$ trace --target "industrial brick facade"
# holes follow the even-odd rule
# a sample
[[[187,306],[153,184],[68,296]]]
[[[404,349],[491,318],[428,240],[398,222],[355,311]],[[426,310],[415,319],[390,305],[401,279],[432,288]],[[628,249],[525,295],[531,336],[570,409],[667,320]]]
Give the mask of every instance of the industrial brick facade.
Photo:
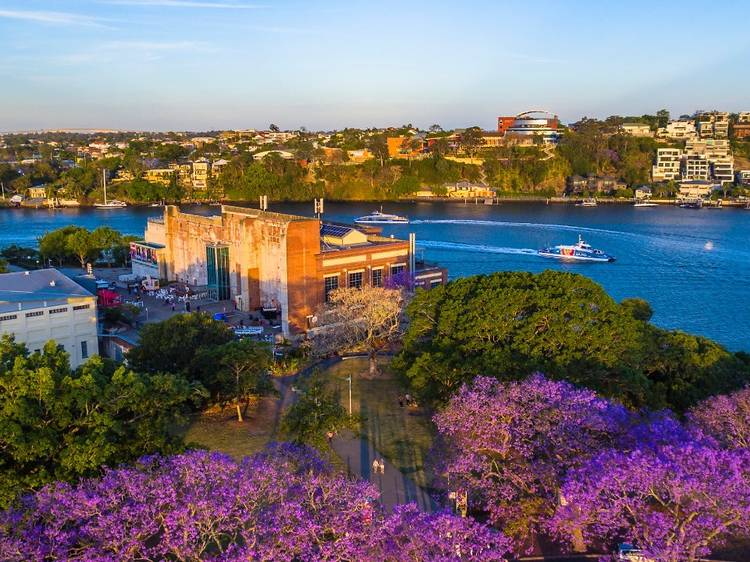
[[[244,311],[273,307],[280,312],[283,333],[288,334],[304,331],[310,327],[310,320],[325,302],[327,290],[339,287],[371,285],[385,286],[393,279],[410,275],[410,242],[361,232],[345,225],[337,227],[354,234],[341,237],[341,241],[328,237],[324,241],[321,236],[321,221],[315,218],[289,215],[224,205],[220,216],[203,216],[182,212],[177,207],[167,206],[164,212],[164,219],[150,221],[146,231],[146,241],[164,245],[162,266],[169,281],[180,281],[195,286],[210,285],[209,269],[216,265],[207,258],[208,248],[219,248],[228,258],[221,273],[229,279],[227,297]],[[446,280],[445,270],[438,269],[439,273],[431,272],[432,279]]]

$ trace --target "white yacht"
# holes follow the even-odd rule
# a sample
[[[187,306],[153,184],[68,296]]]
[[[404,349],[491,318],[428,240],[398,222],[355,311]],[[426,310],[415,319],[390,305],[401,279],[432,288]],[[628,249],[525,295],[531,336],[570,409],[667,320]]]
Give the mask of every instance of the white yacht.
[[[106,170],[102,170],[103,174],[103,181],[104,203],[94,203],[94,207],[100,209],[109,209],[122,208],[127,207],[127,203],[116,199],[108,200],[107,195]]]
[[[581,202],[577,203],[576,206],[585,207],[597,207],[597,202],[596,198],[588,198],[586,199],[585,199]]]
[[[575,245],[561,245],[540,249],[537,254],[542,257],[566,260],[596,262],[611,262],[616,261],[614,257],[594,248],[584,241],[580,235],[578,241]]]
[[[655,207],[660,206],[656,203],[654,203],[647,200],[638,200],[634,202],[633,206],[638,208],[643,207]]]
[[[354,220],[355,223],[360,224],[408,224],[409,222],[408,218],[393,214],[383,213],[381,208],[381,211],[374,211],[368,215],[359,217]]]

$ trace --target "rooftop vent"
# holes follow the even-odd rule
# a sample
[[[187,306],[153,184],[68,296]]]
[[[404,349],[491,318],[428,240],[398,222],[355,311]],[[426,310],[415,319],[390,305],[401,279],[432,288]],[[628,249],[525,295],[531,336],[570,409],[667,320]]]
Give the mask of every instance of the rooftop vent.
[[[56,286],[56,284],[55,280],[51,280],[49,283],[50,286],[52,287]]]

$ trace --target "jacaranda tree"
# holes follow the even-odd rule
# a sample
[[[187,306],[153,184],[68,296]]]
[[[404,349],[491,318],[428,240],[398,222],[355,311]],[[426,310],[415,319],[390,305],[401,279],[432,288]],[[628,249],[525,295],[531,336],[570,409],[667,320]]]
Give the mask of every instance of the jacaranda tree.
[[[85,480],[76,485],[64,484],[51,485],[25,499],[20,509],[0,513],[0,559],[12,561],[39,560],[189,560],[215,561],[368,560],[389,561],[456,560],[483,561],[502,560],[510,543],[505,536],[477,522],[447,514],[422,514],[413,506],[402,506],[387,515],[377,503],[378,492],[370,483],[351,480],[329,469],[311,449],[290,445],[276,445],[239,463],[222,454],[199,451],[172,457],[144,457],[135,467],[107,470],[102,478]]]
[[[630,451],[613,450],[602,453],[568,474],[562,491],[567,504],[560,507],[551,525],[567,536],[582,532],[584,540],[612,545],[623,540],[635,543],[643,550],[646,558],[663,562],[691,562],[707,555],[714,549],[725,544],[729,538],[746,538],[750,536],[750,451],[743,449],[726,450],[700,444],[681,443],[679,438],[676,445],[649,446]]]
[[[434,418],[443,444],[435,455],[439,460],[436,468],[448,490],[467,492],[470,505],[474,511],[484,512],[492,523],[517,540],[516,547],[520,549],[531,534],[541,530],[560,502],[560,487],[567,471],[584,463],[588,458],[617,443],[629,427],[631,416],[624,408],[597,397],[593,391],[575,388],[570,383],[551,381],[538,374],[523,381],[504,383],[490,377],[477,377],[473,383],[464,386]]]
[[[750,448],[750,386],[730,394],[712,397],[696,405],[687,415],[690,422],[720,442],[723,446],[731,448]]]

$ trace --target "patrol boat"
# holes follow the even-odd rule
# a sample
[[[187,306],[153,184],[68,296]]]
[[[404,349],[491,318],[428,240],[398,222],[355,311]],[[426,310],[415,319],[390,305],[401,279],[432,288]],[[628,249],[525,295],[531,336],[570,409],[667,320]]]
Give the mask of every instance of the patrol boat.
[[[612,262],[616,259],[600,250],[592,248],[589,244],[584,241],[580,235],[578,241],[575,245],[559,245],[538,250],[538,255],[542,257],[574,261],[603,262]]]

